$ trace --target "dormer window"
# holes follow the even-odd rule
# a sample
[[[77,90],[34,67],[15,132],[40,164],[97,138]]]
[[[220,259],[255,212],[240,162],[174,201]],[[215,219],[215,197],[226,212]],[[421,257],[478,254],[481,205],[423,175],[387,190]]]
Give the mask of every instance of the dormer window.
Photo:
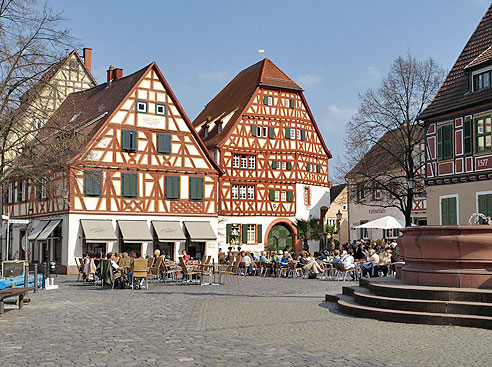
[[[491,70],[486,71],[481,70],[476,72],[472,73],[473,77],[473,90],[474,92],[489,88],[492,86],[491,74]]]
[[[136,100],[136,109],[137,113],[148,113],[148,105],[147,101]]]
[[[203,128],[203,138],[207,138],[208,134],[208,125],[204,125]]]
[[[219,135],[222,131],[222,123],[221,121],[217,123],[217,132]]]

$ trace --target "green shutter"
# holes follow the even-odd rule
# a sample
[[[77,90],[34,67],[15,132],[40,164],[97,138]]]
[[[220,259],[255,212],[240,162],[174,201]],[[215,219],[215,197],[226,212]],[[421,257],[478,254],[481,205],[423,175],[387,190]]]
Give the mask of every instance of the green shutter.
[[[273,127],[269,127],[268,130],[269,137],[270,139],[274,139],[275,137],[275,132]]]
[[[456,225],[457,223],[457,219],[456,202],[456,198],[454,197],[448,199],[448,223],[451,225]]]
[[[274,201],[275,199],[275,190],[270,189],[269,192],[269,199],[270,201]]]
[[[189,199],[195,201],[203,201],[204,197],[203,188],[203,178],[201,177],[189,177]]]
[[[448,203],[447,199],[441,199],[441,221],[442,225],[448,225]]]
[[[247,243],[248,238],[247,233],[248,225],[246,224],[242,224],[241,234],[242,236],[242,243]]]
[[[317,173],[321,173],[321,165],[317,165],[316,168]]]
[[[138,132],[134,130],[131,130],[131,151],[137,151],[137,140]]]
[[[311,170],[311,164],[310,163],[306,163],[306,170],[310,172]]]
[[[464,154],[466,155],[470,155],[473,153],[472,138],[472,127],[473,123],[472,120],[468,120],[464,122]]]
[[[478,198],[478,202],[479,206],[478,211],[483,214],[486,215],[487,209],[487,195],[479,195]],[[482,219],[480,219],[480,223],[482,223]]]
[[[122,196],[128,198],[134,198],[138,197],[138,174],[134,173],[122,173]]]
[[[294,192],[292,191],[288,191],[287,194],[287,201],[289,202],[293,202],[294,200]]]
[[[287,170],[292,170],[292,162],[287,162]]]
[[[257,231],[256,235],[257,239],[257,243],[261,243],[263,242],[262,239],[262,225],[260,224],[259,223],[256,227]]]
[[[172,138],[171,134],[163,133],[157,133],[157,153],[162,154],[170,154],[171,152],[172,142]]]
[[[231,233],[232,224],[227,224],[226,227],[226,243],[230,243],[231,239],[230,237]]]
[[[290,139],[290,130],[292,129],[288,128],[285,128],[285,135],[286,139]]]
[[[451,159],[453,155],[453,128],[451,124],[442,127],[442,155],[443,159]]]
[[[294,99],[290,99],[290,108],[295,108],[295,100]]]
[[[130,130],[121,130],[121,150],[124,151],[128,151],[130,148],[130,143],[131,145],[130,138]]]
[[[301,130],[301,140],[304,141],[305,141],[306,136],[306,132],[305,130]]]
[[[274,169],[274,170],[278,168],[278,162],[276,161],[272,161],[272,169]]]
[[[165,199],[168,200],[179,200],[180,198],[180,177],[178,176],[165,176]]]
[[[438,128],[437,141],[437,158],[438,160],[442,160],[443,158],[443,141],[442,127],[440,127]]]
[[[267,105],[268,105],[268,96],[265,95],[264,98],[264,104]]]
[[[256,125],[252,125],[251,128],[251,135],[255,137],[257,136],[257,127]]]

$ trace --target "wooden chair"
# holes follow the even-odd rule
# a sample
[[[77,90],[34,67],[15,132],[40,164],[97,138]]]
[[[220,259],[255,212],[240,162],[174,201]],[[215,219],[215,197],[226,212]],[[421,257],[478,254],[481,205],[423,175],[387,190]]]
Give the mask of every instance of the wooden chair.
[[[84,262],[83,258],[75,258],[78,271],[78,275],[77,282],[82,278],[83,280],[84,276]]]
[[[154,261],[154,257],[149,257],[147,260],[147,268],[150,269],[153,265]]]
[[[182,281],[192,281],[194,275],[200,276],[200,272],[195,270],[189,271],[184,261],[183,257],[179,257],[180,264],[182,268],[182,274],[183,272]],[[200,279],[201,281],[201,276]]]
[[[240,264],[242,260],[242,256],[239,254],[238,253],[235,257],[235,261],[234,265],[232,269],[233,274],[236,275],[237,275],[238,269]]]
[[[101,286],[103,287],[106,285],[111,285],[112,289],[114,288],[114,275],[113,268],[111,264],[111,260],[107,259],[101,259],[100,262],[100,272]]]
[[[135,286],[134,281],[136,279],[144,279],[144,282],[146,286],[146,289],[148,289],[148,283],[147,278],[148,274],[147,267],[148,261],[145,259],[134,259],[132,269],[132,280],[131,278],[132,290]]]
[[[220,267],[219,268],[218,272],[219,274],[219,283],[222,283],[222,275],[226,276],[230,276],[235,274],[233,271],[233,266],[235,262],[235,257],[233,256],[231,256],[227,264]]]
[[[303,275],[303,271],[302,268],[297,267],[297,264],[293,262],[290,262],[289,264],[288,262],[288,266],[287,279],[290,275],[292,278],[301,277],[302,279]]]
[[[177,275],[180,271],[180,269],[169,269],[169,268],[165,262],[166,261],[162,261],[160,266],[160,270],[161,278],[163,281],[164,283],[167,279],[171,278],[173,281],[177,281]]]
[[[148,276],[154,278],[152,279],[157,280],[159,277],[159,272],[162,261],[163,263],[163,258],[164,257],[160,256],[156,258],[158,259],[154,259],[152,266],[148,270]]]
[[[350,269],[346,269],[342,261],[337,264],[339,267],[339,273],[336,279],[337,281],[341,280],[345,281],[349,273],[353,273],[355,279],[355,268]]]

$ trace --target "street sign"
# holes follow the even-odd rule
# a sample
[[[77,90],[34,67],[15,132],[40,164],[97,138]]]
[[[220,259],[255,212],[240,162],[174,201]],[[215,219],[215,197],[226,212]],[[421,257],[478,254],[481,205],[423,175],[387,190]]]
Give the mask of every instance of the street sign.
[[[10,217],[7,215],[2,215],[2,220],[9,220]]]
[[[10,219],[9,222],[11,224],[29,224],[30,221],[26,219]]]

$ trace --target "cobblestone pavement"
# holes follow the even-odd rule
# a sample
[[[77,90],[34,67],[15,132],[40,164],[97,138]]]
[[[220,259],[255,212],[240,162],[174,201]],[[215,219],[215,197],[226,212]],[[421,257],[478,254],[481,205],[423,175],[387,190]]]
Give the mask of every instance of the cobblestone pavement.
[[[0,317],[0,366],[245,366],[267,365],[318,366],[435,366],[450,365],[489,366],[492,362],[492,331],[472,328],[392,323],[351,317],[338,313],[335,305],[323,302],[325,293],[341,291],[341,283],[330,281],[249,277],[236,277],[221,286],[177,285],[150,285],[149,290],[113,290],[76,283],[73,277],[61,276],[56,279],[60,289],[31,294],[32,302],[19,311],[14,305],[6,305],[6,313]]]

